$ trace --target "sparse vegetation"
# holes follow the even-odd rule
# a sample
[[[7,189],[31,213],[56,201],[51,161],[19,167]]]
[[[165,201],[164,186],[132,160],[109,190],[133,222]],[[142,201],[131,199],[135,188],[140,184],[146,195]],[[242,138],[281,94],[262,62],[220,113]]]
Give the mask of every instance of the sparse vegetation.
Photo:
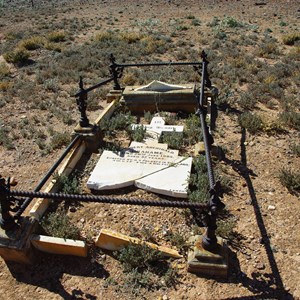
[[[26,50],[22,48],[16,48],[15,50],[8,52],[6,52],[3,56],[6,61],[10,63],[18,64],[19,65],[23,64],[27,62],[30,56],[30,53]]]
[[[73,224],[70,221],[67,215],[64,211],[59,211],[55,212],[52,212],[47,215],[42,219],[41,224],[46,233],[51,236],[69,239],[77,239],[80,237],[80,233],[78,228]]]
[[[284,44],[287,45],[294,45],[295,43],[295,42],[300,40],[300,33],[293,33],[285,35],[284,35],[282,39]]]
[[[287,188],[292,194],[299,194],[300,192],[300,172],[291,170],[291,169],[284,168],[280,170],[279,177],[281,184]]]
[[[263,126],[262,120],[260,116],[259,117],[256,113],[244,112],[246,113],[242,113],[239,118],[239,122],[240,126],[246,129],[252,134],[254,134],[262,130]]]

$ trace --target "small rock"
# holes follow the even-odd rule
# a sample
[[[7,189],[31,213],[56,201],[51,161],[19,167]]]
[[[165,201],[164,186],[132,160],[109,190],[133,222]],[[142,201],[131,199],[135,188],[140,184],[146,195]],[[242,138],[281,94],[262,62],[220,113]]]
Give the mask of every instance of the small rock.
[[[268,210],[275,210],[277,208],[273,205],[269,205],[268,208]]]
[[[265,265],[263,263],[259,263],[254,266],[259,270],[261,270],[265,269]]]
[[[83,219],[82,217],[80,220],[81,223],[84,223],[85,221],[84,217]]]
[[[168,300],[168,297],[169,296],[165,295],[161,298],[164,300]]]

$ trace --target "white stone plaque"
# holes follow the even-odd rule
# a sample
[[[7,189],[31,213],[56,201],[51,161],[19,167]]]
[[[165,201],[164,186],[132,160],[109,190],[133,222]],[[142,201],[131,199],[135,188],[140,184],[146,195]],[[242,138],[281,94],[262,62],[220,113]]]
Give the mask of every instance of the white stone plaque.
[[[175,197],[186,198],[187,196],[188,181],[190,174],[192,162],[192,158],[182,157],[178,156],[178,150],[171,150],[165,149],[165,144],[154,143],[148,144],[133,142],[128,149],[124,149],[118,152],[104,151],[101,156],[86,185],[91,189],[100,190],[109,190],[129,186],[133,184],[140,188],[153,192]]]

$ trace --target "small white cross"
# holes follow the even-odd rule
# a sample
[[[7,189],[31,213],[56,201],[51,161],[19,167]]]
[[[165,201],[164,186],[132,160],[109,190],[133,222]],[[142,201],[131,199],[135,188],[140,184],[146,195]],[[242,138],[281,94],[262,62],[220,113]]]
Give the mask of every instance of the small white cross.
[[[153,117],[151,121],[150,125],[132,124],[131,127],[133,130],[139,127],[143,126],[146,130],[147,135],[151,137],[153,139],[158,140],[162,132],[174,132],[172,131],[179,132],[183,132],[183,126],[177,126],[169,125],[165,125],[165,122],[163,118],[161,117]]]

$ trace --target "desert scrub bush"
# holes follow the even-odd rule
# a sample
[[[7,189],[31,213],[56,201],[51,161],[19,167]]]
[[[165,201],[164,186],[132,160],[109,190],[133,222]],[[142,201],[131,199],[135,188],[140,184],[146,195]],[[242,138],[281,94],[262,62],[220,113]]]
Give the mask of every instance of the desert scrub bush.
[[[80,194],[81,192],[80,183],[76,175],[74,175],[74,174],[70,176],[62,175],[55,174],[54,177],[59,187],[59,189],[62,193],[71,194]]]
[[[255,95],[253,93],[249,92],[243,92],[241,94],[238,104],[239,102],[240,107],[246,110],[250,110],[254,109],[256,104],[257,104],[257,100]]]
[[[295,42],[300,40],[300,33],[296,32],[298,33],[293,33],[285,35],[282,38],[282,40],[285,45],[294,45],[295,43]]]
[[[154,115],[151,115],[153,114],[149,111],[144,111],[144,118],[146,122],[150,124],[151,121]]]
[[[141,40],[141,39],[145,37],[145,35],[140,33],[134,32],[124,32],[120,34],[120,39],[121,39],[125,41],[130,44],[133,43],[134,43]]]
[[[171,244],[171,245],[176,247],[181,253],[185,253],[188,247],[186,240],[186,239],[184,236],[177,232],[169,231],[166,236],[166,238]]]
[[[0,80],[1,80],[10,75],[10,70],[8,66],[7,67],[6,63],[2,62],[1,64],[0,62]]]
[[[202,140],[202,133],[199,116],[192,114],[186,120],[183,134],[184,138],[184,143],[190,145],[196,144],[198,142]]]
[[[286,187],[292,195],[293,194],[299,194],[300,192],[300,171],[293,171],[289,169],[285,168],[284,168],[280,170],[279,175],[279,179],[282,185]]]
[[[240,22],[235,19],[235,18],[229,16],[227,17],[226,17],[222,20],[220,25],[222,26],[231,28],[242,27],[244,26],[243,23]]]
[[[207,173],[207,167],[206,163],[205,156],[199,155],[193,159],[193,163],[192,172],[189,180],[189,184],[188,197],[191,202],[199,202],[204,204],[207,203],[208,197],[209,199],[209,183]]]
[[[26,50],[22,48],[16,48],[15,50],[8,52],[6,52],[3,56],[4,58],[7,62],[19,65],[25,64],[28,60],[30,56],[30,53]]]
[[[41,225],[42,227],[49,236],[58,237],[68,239],[77,239],[80,237],[80,233],[78,228],[73,224],[70,221],[68,217],[65,212],[66,211],[58,210],[60,211],[50,213],[44,217],[41,221]]]
[[[26,39],[23,40],[19,42],[18,46],[19,48],[23,48],[27,50],[35,50],[41,48],[43,46],[44,42],[43,38],[38,36],[36,36]]]
[[[103,131],[105,131],[106,134],[110,135],[116,130],[123,130],[127,129],[128,126],[136,121],[135,117],[131,115],[131,112],[116,112],[110,119],[106,119],[102,122],[100,126]]]
[[[279,54],[279,50],[277,44],[274,42],[266,42],[268,43],[264,43],[260,44],[259,48],[257,51],[258,56],[268,58],[273,58],[274,56]]]
[[[263,125],[261,117],[255,113],[245,112],[240,115],[238,120],[241,127],[242,127],[248,130],[251,134],[255,134],[257,132],[261,131],[263,127]]]
[[[56,43],[65,41],[67,36],[65,32],[61,31],[55,31],[48,33],[46,37],[49,42],[53,42]]]
[[[118,259],[122,264],[126,273],[135,269],[146,269],[151,268],[154,262],[156,262],[162,259],[162,253],[156,250],[149,247],[144,243],[139,244],[130,244],[126,247],[123,248],[119,251],[115,253]]]
[[[282,124],[291,128],[293,128],[297,130],[300,130],[300,113],[292,111],[288,112],[283,112],[279,114],[279,119],[282,123]]]
[[[0,144],[8,150],[10,150],[14,149],[14,146],[12,141],[9,135],[9,130],[0,123]]]
[[[125,279],[123,285],[127,288],[131,287],[134,294],[138,294],[141,288],[149,290],[154,290],[163,287],[167,287],[174,286],[177,281],[177,272],[171,267],[167,261],[163,259],[162,253],[149,247],[145,243],[139,244],[130,244],[114,254],[121,263],[125,273]]]
[[[300,157],[300,144],[293,143],[295,144],[291,144],[290,148],[293,154],[294,154],[299,157]]]
[[[66,146],[70,141],[70,135],[66,132],[61,133],[59,132],[55,132],[51,138],[51,146],[53,150],[61,148],[64,146]]]
[[[180,150],[183,145],[183,134],[180,132],[176,132],[175,130],[172,132],[163,132],[160,137],[159,140],[160,143],[166,143],[171,149],[175,149]]]
[[[129,128],[129,131],[128,129],[131,139],[138,142],[142,142],[144,139],[146,135],[146,128],[143,126],[137,126],[133,129]]]
[[[236,221],[234,217],[232,216],[224,216],[226,217],[217,219],[217,224],[216,235],[219,236],[228,240],[232,240],[234,237],[234,229],[236,225]]]

